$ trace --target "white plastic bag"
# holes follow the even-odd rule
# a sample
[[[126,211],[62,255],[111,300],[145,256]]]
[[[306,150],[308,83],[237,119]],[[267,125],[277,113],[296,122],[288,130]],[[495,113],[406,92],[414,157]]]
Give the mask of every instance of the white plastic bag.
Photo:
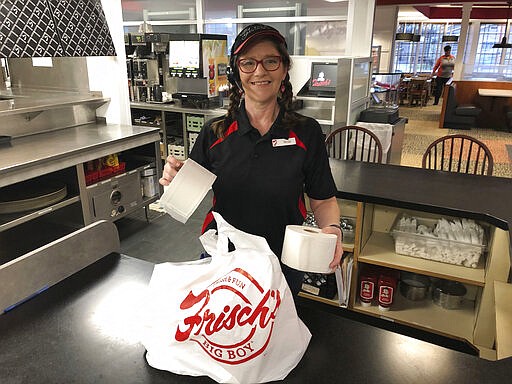
[[[309,343],[312,334],[298,317],[290,290],[282,273],[278,259],[272,252],[264,238],[244,233],[231,226],[219,214],[214,213],[218,229],[218,237],[212,229],[199,238],[211,258],[185,263],[165,263],[156,265],[149,286],[149,297],[142,343],[147,351],[146,359],[152,367],[180,374],[195,376],[206,375],[221,383],[260,383],[283,379],[300,361]],[[228,239],[234,244],[236,250],[228,253]]]

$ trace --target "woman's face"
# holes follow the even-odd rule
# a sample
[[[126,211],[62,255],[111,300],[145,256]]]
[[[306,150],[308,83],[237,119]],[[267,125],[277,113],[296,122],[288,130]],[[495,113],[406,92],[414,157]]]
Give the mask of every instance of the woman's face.
[[[245,93],[246,100],[262,103],[275,102],[279,93],[282,81],[285,79],[288,69],[281,63],[279,67],[276,71],[269,71],[265,69],[261,63],[258,64],[255,71],[251,73],[245,73],[239,70],[240,79]],[[248,51],[241,54],[238,60],[249,59],[254,59],[258,61],[274,56],[280,57],[280,54],[272,42],[268,41],[263,41],[252,46]]]

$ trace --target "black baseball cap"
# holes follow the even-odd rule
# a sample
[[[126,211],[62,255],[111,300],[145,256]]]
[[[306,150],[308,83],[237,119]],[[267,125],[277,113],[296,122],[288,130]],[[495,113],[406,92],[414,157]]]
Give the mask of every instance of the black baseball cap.
[[[238,35],[235,40],[231,49],[231,56],[237,55],[243,48],[249,46],[253,42],[257,41],[259,37],[260,38],[267,37],[272,37],[276,39],[279,43],[283,43],[286,47],[286,43],[285,39],[278,30],[270,26],[261,24],[251,24],[243,29]]]

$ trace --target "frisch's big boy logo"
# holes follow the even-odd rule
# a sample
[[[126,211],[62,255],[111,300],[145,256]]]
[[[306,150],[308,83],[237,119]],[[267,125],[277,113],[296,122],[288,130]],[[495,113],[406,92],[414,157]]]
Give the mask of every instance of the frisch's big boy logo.
[[[218,279],[197,295],[190,291],[179,307],[186,314],[176,329],[175,338],[178,342],[184,342],[188,340],[195,342],[211,357],[220,362],[234,365],[246,362],[264,353],[272,334],[275,318],[281,302],[279,290],[269,290],[265,292],[259,283],[245,270],[237,268]]]

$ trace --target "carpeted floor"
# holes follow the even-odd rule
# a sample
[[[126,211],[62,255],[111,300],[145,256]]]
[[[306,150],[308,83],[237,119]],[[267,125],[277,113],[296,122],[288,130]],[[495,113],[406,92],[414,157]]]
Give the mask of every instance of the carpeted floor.
[[[425,107],[414,107],[400,106],[400,116],[409,118],[406,125],[401,160],[402,165],[417,167],[421,167],[421,159],[424,152],[428,145],[437,138],[448,134],[461,133],[475,137],[485,143],[491,151],[494,159],[494,169],[493,176],[512,178],[512,133],[488,129],[474,128],[470,130],[442,129],[439,128],[439,119],[441,111],[441,105],[435,106],[429,105]]]

